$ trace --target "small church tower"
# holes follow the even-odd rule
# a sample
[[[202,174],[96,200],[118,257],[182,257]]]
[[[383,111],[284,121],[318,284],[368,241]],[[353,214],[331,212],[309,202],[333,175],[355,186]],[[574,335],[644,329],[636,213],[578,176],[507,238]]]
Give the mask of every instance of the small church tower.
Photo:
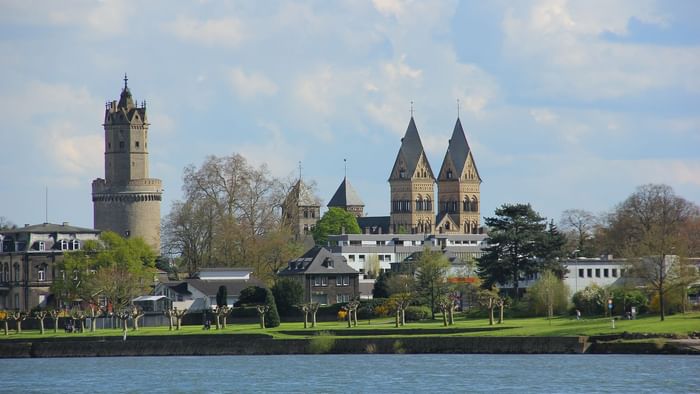
[[[364,216],[364,204],[355,190],[349,182],[346,176],[327,205],[328,208],[335,207],[340,208],[349,212],[359,218]]]
[[[459,118],[458,117],[438,176],[438,203],[437,232],[452,233],[477,233],[480,225],[480,188],[481,180]]]
[[[301,178],[293,185],[286,196],[282,206],[282,219],[283,223],[291,228],[296,240],[303,241],[310,236],[310,233],[314,228],[320,218],[320,209],[321,203],[315,196],[311,187],[304,183]]]
[[[432,233],[435,225],[435,217],[433,205],[434,199],[434,187],[435,179],[423,147],[413,116],[412,115],[405,136],[401,139],[401,145],[389,178],[391,201],[390,230],[395,233],[405,232],[410,233]]]
[[[123,88],[119,101],[111,101],[106,104],[104,120],[105,178],[92,181],[92,198],[94,206],[94,225],[96,229],[113,231],[125,237],[142,237],[158,254],[160,251],[160,207],[162,196],[162,180],[149,177],[148,146],[148,123],[145,101],[139,107],[134,100],[127,84],[128,79],[125,74]]]

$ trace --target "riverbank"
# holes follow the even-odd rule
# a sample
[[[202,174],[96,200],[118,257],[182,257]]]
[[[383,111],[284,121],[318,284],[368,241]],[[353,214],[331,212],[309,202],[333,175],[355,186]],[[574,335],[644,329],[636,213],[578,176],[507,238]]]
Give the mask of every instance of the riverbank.
[[[700,340],[656,338],[642,340],[605,337],[601,338],[581,336],[575,337],[458,337],[412,336],[385,338],[379,337],[346,338],[327,335],[318,335],[306,338],[282,339],[263,334],[223,334],[221,335],[157,336],[116,337],[54,338],[27,340],[19,339],[0,341],[0,358],[65,357],[167,356],[259,355],[344,354],[468,354],[476,353],[491,354],[700,354]]]

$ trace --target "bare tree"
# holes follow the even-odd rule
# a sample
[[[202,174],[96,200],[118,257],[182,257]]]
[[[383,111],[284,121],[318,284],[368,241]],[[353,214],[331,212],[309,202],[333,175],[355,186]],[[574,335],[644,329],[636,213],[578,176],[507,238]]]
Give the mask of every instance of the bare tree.
[[[188,310],[189,309],[178,310],[177,306],[176,308],[173,308],[171,313],[174,318],[175,318],[176,322],[176,330],[180,331],[182,322],[183,317],[187,314]]]
[[[570,242],[569,251],[578,256],[582,256],[593,257],[592,244],[591,240],[593,237],[595,228],[597,224],[597,219],[593,214],[585,210],[579,209],[567,209],[562,214],[560,221],[560,226],[564,231]]]
[[[138,332],[139,328],[138,320],[144,316],[144,313],[142,308],[133,305],[130,311],[133,324],[133,330]]]
[[[264,329],[266,328],[265,323],[265,315],[270,308],[270,305],[265,304],[263,305],[258,305],[257,304],[256,309],[258,313],[260,321],[260,326],[263,330]]]
[[[10,317],[15,321],[16,327],[16,331],[18,334],[22,332],[22,328],[21,327],[22,321],[26,320],[28,316],[25,312],[17,311],[10,313]]]
[[[348,328],[349,328],[353,326],[357,326],[357,310],[359,306],[360,302],[354,300],[349,302],[342,308],[347,312],[347,316]]]
[[[300,309],[303,314],[304,318],[304,328],[306,329],[308,326],[308,316],[310,312],[311,309],[309,304],[308,303],[304,303],[304,304],[297,305],[297,308]]]
[[[43,335],[45,332],[44,324],[44,320],[47,316],[48,315],[48,311],[44,310],[34,311],[34,317],[39,321],[40,327],[40,333]]]
[[[53,321],[53,325],[54,333],[58,333],[58,327],[59,319],[61,312],[61,310],[57,309],[50,309],[49,313]]]
[[[665,185],[649,184],[638,187],[636,191],[616,208],[609,218],[609,235],[613,240],[619,253],[635,261],[635,274],[646,282],[659,298],[660,320],[665,320],[665,300],[667,292],[679,281],[670,265],[675,259],[669,256],[675,255],[684,247],[682,231],[685,225],[700,217],[700,210],[697,205],[676,195],[671,187]]]
[[[312,317],[312,328],[315,328],[317,320],[316,317],[320,304],[317,302],[312,302],[310,303],[309,304],[309,309],[311,313]]]

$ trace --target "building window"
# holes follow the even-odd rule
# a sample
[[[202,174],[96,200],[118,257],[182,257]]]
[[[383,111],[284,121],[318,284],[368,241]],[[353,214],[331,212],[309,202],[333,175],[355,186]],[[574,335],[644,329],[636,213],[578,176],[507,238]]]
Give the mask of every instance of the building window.
[[[317,276],[315,277],[314,278],[314,286],[318,287],[323,286],[327,286],[328,284],[328,278],[325,276]]]
[[[612,273],[612,277],[617,277],[618,275],[617,269],[616,268],[612,268],[614,269],[611,269]]]
[[[309,217],[309,213],[308,210],[304,210],[303,212],[303,216],[304,218],[308,218]]]
[[[135,146],[136,148],[140,147],[140,143],[139,141],[135,141]]]
[[[321,286],[328,286],[328,277],[324,276],[322,276],[321,279]]]
[[[71,241],[71,250],[79,250],[80,248],[80,241],[75,239]]]
[[[598,278],[602,277],[601,276],[600,268],[596,268],[595,271],[595,276]]]
[[[38,250],[41,251],[45,251],[45,242],[43,241],[39,241],[38,244]]]
[[[351,254],[347,256],[349,257],[348,258],[349,262],[355,262],[355,255]]]
[[[581,278],[585,277],[584,276],[584,269],[582,268],[581,267],[578,271],[578,276]]]
[[[348,286],[349,284],[349,276],[345,275],[344,276],[338,275],[340,276],[336,276],[336,286]]]
[[[119,144],[120,149],[124,149],[125,143],[124,145],[124,141],[120,141]]]
[[[593,277],[592,273],[592,269],[590,268],[588,269],[587,270],[587,277]]]
[[[38,268],[37,274],[37,278],[39,282],[42,282],[46,280],[46,268],[43,266],[42,266]]]
[[[452,179],[453,174],[451,169],[449,171],[448,169],[446,176],[447,174],[447,179]]]
[[[358,261],[361,262],[365,262],[365,255],[361,254],[362,255],[358,255]]]
[[[60,250],[67,250],[68,248],[68,242],[65,240],[61,240],[60,243]]]
[[[603,270],[603,276],[607,278],[608,276],[609,278],[609,268],[608,270],[607,268]]]
[[[348,294],[337,294],[336,297],[336,302],[339,303],[346,303],[350,301],[350,295]]]
[[[20,307],[19,294],[15,294],[14,297],[14,308],[16,309],[20,309]]]

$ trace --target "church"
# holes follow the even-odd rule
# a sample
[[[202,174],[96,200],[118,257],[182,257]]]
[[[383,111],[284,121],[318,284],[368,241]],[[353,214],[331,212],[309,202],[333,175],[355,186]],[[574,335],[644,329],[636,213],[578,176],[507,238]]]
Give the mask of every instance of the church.
[[[345,176],[327,206],[341,208],[355,215],[362,232],[368,234],[483,234],[483,229],[480,225],[480,186],[482,181],[460,120],[456,120],[441,167],[436,178],[423,147],[415,119],[411,117],[388,179],[390,186],[390,216],[364,216],[364,202]],[[320,205],[319,200],[300,196],[310,194],[300,178],[292,189],[283,206],[285,219],[295,221],[295,231],[300,237],[311,231],[320,217]],[[437,183],[437,200],[434,192]]]

